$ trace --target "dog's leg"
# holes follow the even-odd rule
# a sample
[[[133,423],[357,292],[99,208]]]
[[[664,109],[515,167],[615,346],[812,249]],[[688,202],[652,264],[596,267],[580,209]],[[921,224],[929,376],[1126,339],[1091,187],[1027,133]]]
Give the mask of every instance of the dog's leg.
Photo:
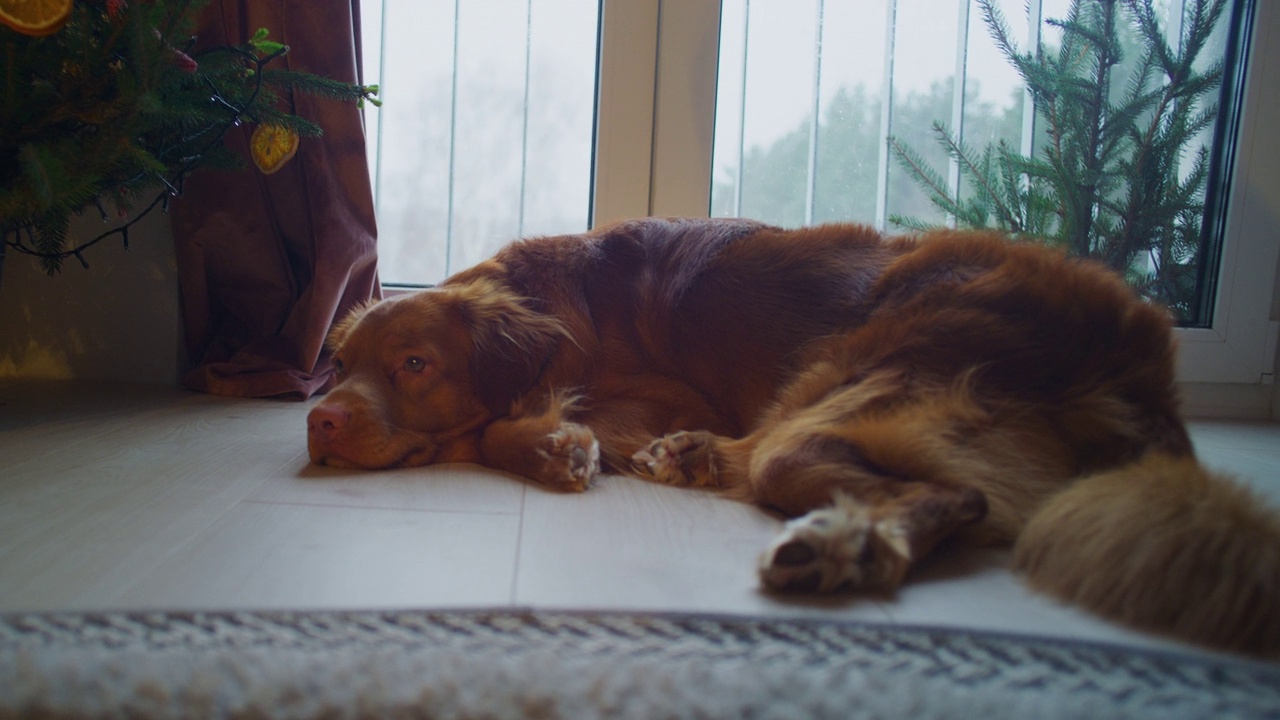
[[[549,398],[541,411],[526,412],[519,404],[509,416],[497,420],[486,427],[480,442],[484,465],[532,479],[553,489],[576,492],[585,491],[600,470],[600,446],[589,427],[563,419],[568,401],[557,395]]]
[[[900,585],[912,565],[926,556],[943,539],[986,518],[989,499],[979,487],[988,470],[982,463],[969,463],[952,438],[959,436],[971,408],[965,402],[949,402],[947,393],[923,400],[882,387],[855,385],[837,389],[813,403],[776,416],[776,422],[759,431],[750,465],[752,501],[795,518],[762,556],[759,570],[763,584],[777,590],[820,592],[848,589],[892,590]]]
[[[811,592],[897,588],[912,564],[927,555],[941,540],[985,517],[987,506],[985,495],[977,489],[903,480],[870,463],[841,437],[810,437],[774,438],[768,432],[737,441],[701,432],[682,432],[660,438],[633,458],[636,472],[656,481],[674,485],[717,488],[744,499],[751,493],[755,502],[796,517],[761,557],[760,574],[764,585],[775,590]]]
[[[763,585],[775,590],[803,592],[828,592],[840,590],[893,590],[901,584],[911,566],[957,529],[981,519],[987,510],[984,495],[970,488],[956,489],[923,483],[901,482],[889,487],[874,488],[876,499],[870,502],[839,491],[832,506],[812,511],[788,523],[781,534],[761,556],[759,570]],[[887,489],[892,496],[883,497]]]
[[[853,414],[862,405],[898,390],[897,374],[888,373],[873,382],[863,382],[868,389],[860,394],[859,404],[846,407],[832,399],[844,376],[833,372],[831,364],[823,364],[808,370],[782,392],[779,401],[763,414],[756,431],[742,438],[732,438],[703,430],[678,431],[653,439],[631,456],[631,473],[648,480],[675,486],[720,488],[737,491],[729,494],[739,499],[760,502],[752,487],[760,484],[757,457],[779,455],[777,448],[800,444],[813,435],[815,427],[838,424],[844,415]],[[794,516],[830,503],[830,493],[812,499],[798,498],[800,506],[792,509],[778,508]]]
[[[575,418],[592,428],[600,442],[602,459],[608,470],[639,476],[645,479],[656,480],[651,471],[636,464],[635,458],[654,442],[654,438],[669,433],[684,435],[681,430],[697,428],[700,432],[688,434],[713,439],[718,435],[734,432],[729,423],[717,413],[697,391],[678,381],[655,373],[625,377],[601,383],[590,390],[590,401]]]
[[[653,440],[644,448],[634,453],[631,458],[632,473],[646,480],[673,486],[730,489],[748,485],[742,460],[750,455],[749,440],[735,440],[704,431],[679,431]]]

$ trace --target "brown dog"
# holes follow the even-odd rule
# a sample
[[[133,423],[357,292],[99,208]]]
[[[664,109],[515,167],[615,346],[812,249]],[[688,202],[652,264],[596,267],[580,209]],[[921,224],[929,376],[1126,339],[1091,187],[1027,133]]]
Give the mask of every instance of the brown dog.
[[[434,289],[393,298],[356,312],[334,327],[331,340],[340,383],[308,416],[309,453],[316,464],[369,468],[470,460],[561,490],[583,491],[602,468],[669,484],[706,487],[795,517],[760,560],[764,584],[782,590],[892,589],[941,540],[1015,544],[1015,563],[1034,586],[1115,619],[1209,645],[1261,654],[1280,653],[1280,519],[1239,488],[1201,468],[1176,409],[1170,321],[1103,268],[983,233],[939,232],[911,238],[885,238],[865,226],[835,225],[788,231],[747,221],[650,219],[585,234],[520,241]]]

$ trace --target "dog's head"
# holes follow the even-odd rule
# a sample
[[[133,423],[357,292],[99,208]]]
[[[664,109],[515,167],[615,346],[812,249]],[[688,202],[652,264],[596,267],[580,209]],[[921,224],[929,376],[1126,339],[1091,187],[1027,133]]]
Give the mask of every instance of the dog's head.
[[[336,466],[370,468],[422,465],[445,459],[475,459],[455,456],[440,457],[442,448],[477,431],[490,420],[508,413],[514,400],[534,385],[559,342],[570,336],[559,321],[532,308],[530,301],[488,278],[394,297],[356,310],[334,327],[328,340],[337,373],[337,385],[308,415],[308,447],[312,462]]]

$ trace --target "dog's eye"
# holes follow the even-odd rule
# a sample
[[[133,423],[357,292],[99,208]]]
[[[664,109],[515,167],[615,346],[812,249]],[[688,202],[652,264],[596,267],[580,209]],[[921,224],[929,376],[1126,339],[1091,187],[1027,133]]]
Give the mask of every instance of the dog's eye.
[[[415,373],[420,373],[426,368],[426,362],[423,358],[415,356],[411,356],[406,359],[403,365],[403,369]]]
[[[346,369],[344,363],[339,358],[333,358],[333,367],[336,374],[340,375],[344,373]]]

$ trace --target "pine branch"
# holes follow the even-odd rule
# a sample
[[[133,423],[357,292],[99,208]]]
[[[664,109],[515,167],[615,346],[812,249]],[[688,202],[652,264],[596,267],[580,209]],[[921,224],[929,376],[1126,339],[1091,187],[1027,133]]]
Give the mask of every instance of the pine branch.
[[[1219,119],[1212,95],[1223,79],[1223,64],[1200,58],[1227,6],[1227,0],[1187,0],[1180,44],[1167,42],[1152,0],[1072,0],[1066,18],[1046,21],[1063,32],[1059,47],[1038,46],[1034,56],[1019,49],[995,0],[977,0],[992,41],[1024,81],[1047,140],[1030,158],[1002,139],[976,152],[942,123],[934,123],[933,135],[964,178],[965,197],[951,193],[944,178],[915,150],[893,137],[888,141],[896,159],[934,204],[963,225],[1003,227],[1018,237],[1031,237],[1100,259],[1131,279],[1142,291],[1174,308],[1189,309],[1196,285],[1186,264],[1203,254],[1202,217],[1209,166],[1208,150],[1199,147],[1188,168],[1187,149]],[[928,230],[933,224],[895,214],[890,221],[905,228]],[[1135,269],[1144,252],[1152,258],[1155,274]]]
[[[945,229],[945,226],[927,222],[914,218],[891,213],[888,217],[888,221],[894,225],[915,232],[922,233]]]
[[[355,85],[312,74],[283,69],[269,69],[264,71],[264,82],[275,87],[284,88],[326,99],[347,102],[356,102],[367,97],[371,91],[368,87]]]
[[[1135,144],[1134,157],[1123,165],[1132,179],[1127,205],[1116,212],[1122,219],[1122,231],[1114,247],[1109,248],[1112,264],[1128,263],[1130,258],[1172,233],[1171,229],[1191,196],[1181,192],[1176,178],[1178,156],[1188,140],[1207,126],[1205,114],[1188,117],[1191,102],[1212,87],[1216,87],[1215,76],[1220,77],[1220,69],[1211,68],[1207,74],[1200,75],[1190,71],[1203,44],[1204,27],[1199,24],[1205,16],[1203,3],[1197,2],[1190,14],[1189,40],[1181,45],[1179,54],[1174,55],[1163,39],[1165,35],[1150,6],[1126,0],[1126,4],[1135,18],[1150,56],[1159,62],[1166,76],[1158,104],[1145,128],[1140,131],[1135,120],[1130,133]]]
[[[1165,41],[1163,32],[1156,17],[1154,8],[1150,3],[1136,2],[1132,0],[1125,0],[1125,4],[1136,20],[1136,24],[1147,47],[1148,56],[1156,61],[1167,76],[1174,77],[1178,75],[1181,65],[1176,59],[1174,54]]]
[[[1021,225],[1016,217],[1000,199],[998,190],[991,185],[990,171],[981,169],[971,160],[970,153],[942,122],[935,121],[933,125],[934,133],[951,158],[959,164],[965,176],[979,184],[985,196],[993,202],[1001,224],[1015,232],[1021,232]],[[984,217],[981,222],[968,222],[969,226],[986,227],[986,222]],[[990,151],[987,155],[989,165]]]
[[[323,135],[323,129],[318,125],[306,119],[291,113],[282,112],[266,106],[259,106],[251,111],[247,111],[244,116],[246,120],[258,125],[269,125],[287,128],[302,137],[319,137]]]
[[[969,147],[962,145],[975,178],[969,183],[964,185],[963,180],[966,176],[964,166],[960,165],[962,182],[961,189],[972,186],[972,198],[961,201],[966,213],[957,218],[957,225],[966,227],[981,228],[989,227],[994,216],[995,227],[1003,230],[1012,231],[1006,218],[998,209],[1001,199],[998,195],[1000,177],[995,168],[994,147],[990,142],[982,151],[980,163],[972,160],[973,152]]]
[[[955,202],[951,197],[946,182],[942,175],[932,168],[920,154],[904,144],[899,143],[896,137],[890,136],[887,140],[892,150],[902,166],[910,172],[920,185],[929,192],[931,200],[948,214],[954,214]]]
[[[1042,68],[1040,63],[1028,53],[1021,52],[1013,39],[1011,30],[1000,8],[991,0],[978,0],[983,19],[993,40],[1000,51],[1010,63],[1028,86],[1044,84],[1041,76]]]
[[[294,71],[276,72],[267,65],[289,51],[286,46],[269,40],[264,28],[242,45],[212,48],[194,59],[185,53],[194,43],[195,12],[203,0],[178,0],[153,3],[129,2],[117,17],[87,3],[75,3],[69,23],[53,37],[35,40],[0,31],[0,80],[6,88],[28,88],[19,104],[9,92],[0,102],[0,157],[16,160],[0,167],[0,240],[15,251],[38,256],[48,271],[55,272],[63,259],[74,256],[83,263],[85,249],[116,235],[127,245],[129,228],[157,206],[166,210],[170,198],[181,194],[184,178],[198,167],[243,165],[221,143],[227,131],[245,121],[263,121],[289,128],[301,136],[318,136],[322,129],[312,121],[276,110],[280,91],[308,91],[342,101],[373,101],[378,88],[354,86]],[[68,215],[112,199],[124,212],[149,193],[153,199],[123,224],[71,248],[66,248]]]

